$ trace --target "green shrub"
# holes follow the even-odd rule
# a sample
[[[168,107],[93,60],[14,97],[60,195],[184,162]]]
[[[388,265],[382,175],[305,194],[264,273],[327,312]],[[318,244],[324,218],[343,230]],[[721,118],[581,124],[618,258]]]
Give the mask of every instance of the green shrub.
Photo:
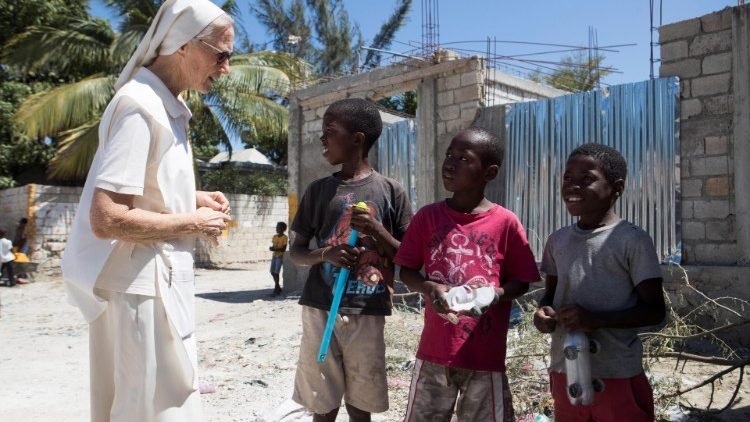
[[[225,164],[217,168],[200,168],[199,173],[199,183],[200,189],[210,191],[216,190],[227,193],[268,196],[286,196],[288,183],[287,172],[282,169],[265,169],[252,167],[248,168],[229,164]]]

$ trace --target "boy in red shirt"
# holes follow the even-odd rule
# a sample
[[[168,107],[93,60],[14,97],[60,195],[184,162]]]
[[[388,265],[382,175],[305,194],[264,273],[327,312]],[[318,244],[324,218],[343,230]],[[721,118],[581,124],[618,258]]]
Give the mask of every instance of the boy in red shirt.
[[[471,128],[458,133],[449,145],[442,167],[442,177],[445,188],[454,194],[451,198],[424,207],[414,216],[401,244],[394,262],[401,265],[401,278],[411,290],[421,292],[429,304],[425,309],[425,322],[418,349],[405,421],[450,421],[455,408],[458,421],[509,421],[513,419],[512,401],[505,372],[506,337],[509,324],[511,300],[527,292],[529,283],[539,280],[539,274],[522,225],[514,213],[484,198],[485,185],[496,177],[503,159],[503,150],[497,138],[487,130]],[[445,295],[452,286],[494,286],[496,300],[478,317],[458,314],[447,318],[440,316],[451,313]],[[448,321],[457,317],[457,324]],[[419,272],[424,267],[425,277]]]

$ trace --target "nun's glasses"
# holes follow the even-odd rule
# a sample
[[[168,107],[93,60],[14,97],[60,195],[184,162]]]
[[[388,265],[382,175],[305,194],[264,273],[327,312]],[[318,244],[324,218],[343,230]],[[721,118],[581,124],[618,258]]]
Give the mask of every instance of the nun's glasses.
[[[225,51],[218,48],[208,43],[201,39],[199,39],[200,42],[207,46],[216,51],[216,61],[217,59],[216,65],[220,65],[229,60],[232,56],[234,54],[233,51]]]

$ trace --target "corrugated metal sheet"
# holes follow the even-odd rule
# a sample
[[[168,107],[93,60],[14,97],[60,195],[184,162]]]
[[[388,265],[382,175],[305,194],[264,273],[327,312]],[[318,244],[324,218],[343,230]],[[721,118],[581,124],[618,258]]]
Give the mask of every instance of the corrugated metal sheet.
[[[650,234],[654,241],[660,258],[664,260],[675,253],[679,240],[678,219],[679,163],[679,84],[677,78],[662,78],[642,82],[613,86],[606,91],[595,91],[530,102],[513,104],[507,107],[506,122],[506,206],[518,215],[528,232],[529,240],[536,255],[540,260],[546,238],[556,229],[573,223],[573,219],[567,212],[560,195],[561,180],[567,156],[578,145],[589,142],[598,142],[614,147],[622,153],[628,164],[628,174],[624,195],[614,207],[618,215],[640,226]]]
[[[398,122],[383,125],[383,130],[376,144],[377,148],[377,161],[376,167],[377,171],[386,176],[394,179],[401,183],[409,196],[413,211],[417,210],[416,177],[416,125],[413,119],[406,119]]]

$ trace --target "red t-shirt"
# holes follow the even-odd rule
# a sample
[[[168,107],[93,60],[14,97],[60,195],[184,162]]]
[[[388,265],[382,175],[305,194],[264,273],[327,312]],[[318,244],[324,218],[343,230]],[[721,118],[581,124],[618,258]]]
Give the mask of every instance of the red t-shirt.
[[[420,269],[424,266],[426,277],[430,280],[451,286],[479,283],[499,287],[508,281],[534,282],[540,279],[539,274],[522,225],[513,213],[498,205],[485,212],[477,214],[468,214],[451,209],[445,201],[425,206],[414,216],[393,262],[409,268]],[[486,371],[505,371],[506,340],[511,305],[510,301],[502,301],[489,308],[479,319],[460,315],[458,324],[454,325],[437,314],[428,302],[425,310],[425,322],[417,353],[417,358],[450,367]]]

